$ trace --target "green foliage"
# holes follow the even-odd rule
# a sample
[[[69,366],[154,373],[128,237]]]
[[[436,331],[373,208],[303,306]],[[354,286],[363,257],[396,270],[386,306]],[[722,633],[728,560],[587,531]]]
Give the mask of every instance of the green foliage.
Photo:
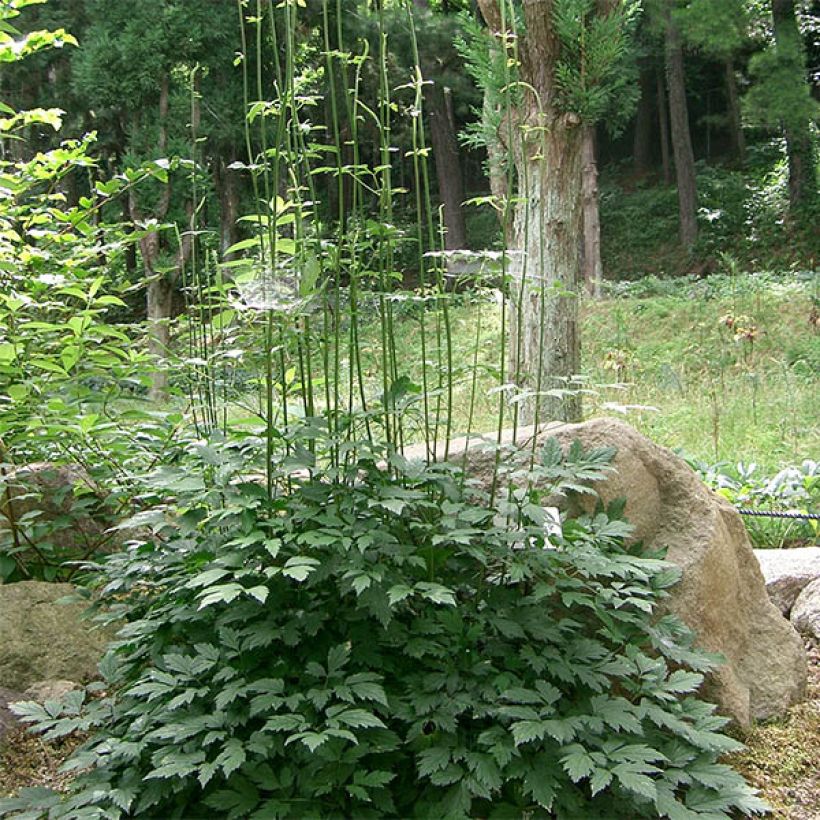
[[[724,59],[737,52],[749,42],[749,30],[752,22],[753,12],[749,3],[742,0],[688,0],[685,4],[674,9],[673,13],[676,24],[685,39],[707,54]]]
[[[495,506],[448,465],[425,467],[393,456],[389,469],[376,467],[377,452],[350,465],[346,474],[316,471],[307,479],[290,478],[291,490],[268,503],[264,490],[235,476],[249,455],[237,446],[198,449],[219,479],[204,492],[179,493],[183,514],[161,526],[162,537],[107,560],[102,599],[126,625],[101,668],[107,680],[90,700],[74,693],[61,704],[24,704],[18,712],[48,737],[91,728],[93,737],[67,764],[79,774],[67,799],[34,791],[0,804],[0,813],[57,817],[178,817],[214,813],[227,817],[454,817],[534,814],[561,817],[729,817],[733,811],[753,814],[766,808],[736,774],[715,759],[739,745],[719,732],[725,721],[693,694],[713,662],[689,647],[690,636],[674,617],[650,618],[656,604],[679,575],[672,565],[624,544],[630,528],[610,511],[563,521],[563,535],[546,535],[541,495],[574,492],[607,472],[611,451],[584,452],[576,443],[566,455],[550,441],[529,476],[540,490],[521,488]]]
[[[106,181],[90,182],[89,189],[72,204],[64,191],[72,182],[97,170],[94,134],[79,140],[65,140],[53,149],[34,153],[30,159],[0,158],[0,472],[3,478],[4,503],[0,509],[0,582],[29,577],[57,578],[68,572],[61,563],[90,554],[86,547],[63,550],[54,537],[56,529],[70,529],[66,520],[48,524],[31,514],[17,521],[9,507],[5,476],[18,464],[42,461],[83,465],[91,475],[104,482],[126,483],[138,460],[167,446],[168,420],[120,403],[141,392],[148,368],[146,355],[133,343],[139,331],[121,321],[128,291],[118,275],[125,250],[142,235],[108,219],[114,204],[148,176],[162,179],[166,169],[154,163]],[[22,139],[25,129],[36,124],[60,127],[59,110],[17,112],[3,103],[0,129],[9,139]],[[25,56],[29,48],[4,37],[0,43],[3,60]],[[38,32],[37,43],[62,43],[65,35]],[[76,504],[76,515],[82,516],[90,498]],[[5,6],[0,21],[11,19]],[[25,3],[11,5],[12,14]],[[130,423],[133,436],[123,433]]]
[[[118,511],[113,497],[104,499],[87,476],[51,465],[36,465],[35,473],[25,468],[8,473],[4,465],[0,472],[0,584],[35,578],[42,580],[71,580],[78,570],[78,564],[104,551],[110,551],[116,543],[106,528],[116,522]]]
[[[762,512],[818,513],[820,509],[820,464],[807,458],[799,465],[789,466],[772,475],[764,475],[756,463],[748,463],[704,465],[696,462],[692,463],[709,486],[736,506]],[[818,543],[820,528],[818,521],[807,519],[783,519],[748,516],[743,520],[754,546],[760,548],[796,546],[807,543]]]
[[[749,72],[753,82],[744,99],[746,112],[752,122],[772,126],[788,126],[818,119],[818,102],[812,98],[810,86],[805,80],[806,62],[802,43],[798,40],[784,35],[777,44],[771,43],[762,51],[754,55],[750,61]]]
[[[459,16],[459,34],[455,37],[454,46],[464,63],[464,68],[479,89],[483,91],[482,105],[470,108],[474,118],[463,130],[460,136],[466,146],[474,148],[489,148],[488,173],[507,174],[507,158],[504,152],[491,150],[499,141],[499,132],[505,111],[519,96],[518,89],[515,85],[517,72],[511,61],[507,46],[480,24],[474,15],[463,12]]]
[[[556,81],[564,110],[575,112],[586,124],[593,124],[607,116],[607,128],[615,134],[620,132],[632,116],[638,100],[637,72],[631,46],[632,31],[640,9],[640,3],[632,1],[616,4],[607,14],[601,14],[595,0],[557,0],[552,8],[555,32],[561,46],[561,54],[556,67]]]
[[[621,169],[611,169],[603,174],[600,191],[602,234],[602,249],[607,277],[612,280],[636,280],[648,275],[673,276],[698,270],[712,270],[714,260],[728,253],[744,268],[751,270],[811,269],[815,252],[814,224],[799,224],[788,218],[788,166],[783,139],[771,139],[749,146],[746,167],[738,169],[697,161],[696,179],[699,196],[698,224],[699,238],[694,257],[682,254],[674,238],[677,215],[676,189],[644,182],[635,185]]]

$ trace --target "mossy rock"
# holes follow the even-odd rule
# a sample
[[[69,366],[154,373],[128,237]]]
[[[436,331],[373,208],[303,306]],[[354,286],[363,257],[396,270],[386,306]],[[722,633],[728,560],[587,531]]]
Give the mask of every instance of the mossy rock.
[[[22,692],[35,682],[50,679],[64,679],[83,683],[97,677],[97,665],[105,649],[110,636],[82,617],[86,607],[83,603],[57,603],[60,599],[72,594],[76,589],[72,584],[25,581],[0,586],[0,687]]]

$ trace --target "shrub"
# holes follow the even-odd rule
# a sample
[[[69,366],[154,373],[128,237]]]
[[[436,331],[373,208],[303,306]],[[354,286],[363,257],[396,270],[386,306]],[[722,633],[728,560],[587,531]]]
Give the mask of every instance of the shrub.
[[[0,805],[0,813],[29,810],[55,817],[429,817],[504,816],[716,818],[764,808],[738,775],[715,759],[739,745],[719,732],[725,721],[694,694],[712,661],[690,648],[687,630],[671,616],[652,619],[653,609],[678,576],[673,566],[624,543],[629,528],[612,509],[563,522],[563,534],[548,536],[542,493],[585,491],[584,481],[602,476],[613,453],[572,448],[567,456],[551,441],[531,476],[543,489],[518,489],[494,505],[450,465],[418,466],[395,456],[381,469],[374,456],[353,462],[348,472],[315,471],[270,503],[261,487],[239,480],[229,467],[240,451],[206,452],[206,460],[221,482],[194,500],[163,537],[108,560],[102,598],[127,624],[101,667],[107,681],[89,701],[79,692],[59,704],[26,704],[20,713],[48,737],[93,728],[93,737],[68,764],[81,772],[68,799],[33,791]]]
[[[761,513],[770,512],[816,514],[820,503],[820,464],[807,458],[799,465],[787,466],[773,475],[762,474],[757,465],[740,463],[733,466],[725,463],[719,463],[711,466],[690,462],[712,489],[736,506]],[[752,544],[759,548],[791,546],[818,542],[818,521],[807,518],[770,518],[762,515],[758,517],[749,516],[744,519]]]

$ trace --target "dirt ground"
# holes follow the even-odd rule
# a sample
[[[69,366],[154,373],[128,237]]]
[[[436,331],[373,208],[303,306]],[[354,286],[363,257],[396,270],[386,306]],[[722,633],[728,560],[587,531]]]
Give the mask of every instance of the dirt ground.
[[[792,708],[783,718],[757,726],[740,736],[748,749],[729,758],[727,762],[743,774],[751,784],[761,790],[763,796],[774,810],[772,817],[778,820],[818,820],[820,816],[820,643],[806,641],[809,664],[807,699]]]

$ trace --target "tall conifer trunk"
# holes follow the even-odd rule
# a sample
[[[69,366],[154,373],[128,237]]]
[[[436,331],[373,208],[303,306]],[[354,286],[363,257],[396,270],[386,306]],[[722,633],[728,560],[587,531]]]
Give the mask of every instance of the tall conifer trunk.
[[[786,142],[789,170],[789,195],[791,209],[803,208],[818,197],[818,184],[810,122],[802,107],[796,107],[793,115],[785,118],[783,125]],[[795,0],[772,0],[772,13],[776,48],[783,62],[790,65],[791,82],[797,87],[796,99],[800,96],[800,85],[806,85],[805,62],[795,10]]]
[[[635,121],[635,128],[633,142],[633,166],[636,174],[643,175],[649,173],[652,163],[652,157],[651,142],[653,129],[652,124],[652,101],[653,93],[651,68],[643,63],[640,68],[639,80],[640,84],[640,96]]]
[[[223,258],[227,259],[226,250],[237,242],[237,220],[239,216],[239,198],[236,183],[236,172],[229,168],[232,160],[219,157],[214,164],[214,181],[218,193],[220,206],[220,251]]]
[[[601,296],[603,275],[602,270],[598,180],[598,167],[597,163],[594,126],[586,126],[584,129],[582,151],[582,175],[584,248],[583,257],[583,277],[588,293],[596,298]]]
[[[730,57],[724,60],[724,68],[726,84],[727,102],[727,109],[734,151],[739,161],[744,164],[746,157],[746,148],[745,139],[742,127],[742,121],[734,62]]]
[[[551,0],[531,0],[523,5],[526,33],[519,45],[521,79],[536,92],[525,91],[520,106],[506,115],[512,119],[506,124],[515,144],[507,147],[514,157],[519,196],[514,218],[514,247],[521,252],[511,270],[509,378],[525,391],[542,393],[537,398],[520,402],[519,421],[579,421],[582,411],[580,395],[542,395],[546,391],[567,386],[565,381],[580,371],[580,342],[578,300],[583,234],[582,171],[583,126],[576,115],[563,113],[558,109],[554,73],[559,54],[559,43],[553,27]],[[491,31],[506,37],[497,0],[479,0],[479,7]]]
[[[460,151],[458,142],[450,88],[444,87],[436,77],[435,61],[422,57],[422,69],[426,80],[432,82],[424,86],[424,99],[430,127],[430,140],[434,158],[440,199],[443,213],[443,226],[445,230],[444,245],[447,251],[467,248],[466,226],[463,208],[465,196]],[[414,5],[426,13],[430,12],[429,0],[414,0]]]
[[[672,18],[671,5],[666,6],[666,67],[669,96],[669,104],[672,142],[678,193],[680,241],[687,250],[691,250],[697,239],[697,222],[696,217],[697,199],[693,151],[692,147],[686,98],[683,53],[680,34]]]
[[[672,173],[669,141],[669,119],[664,76],[663,71],[659,71],[656,76],[658,120],[663,177],[665,185],[671,185],[672,181]]]
[[[426,92],[430,125],[431,141],[434,157],[440,198],[443,208],[443,219],[445,230],[445,249],[450,250],[467,248],[466,227],[463,208],[463,203],[465,198],[459,148],[453,111],[450,89],[441,87],[437,83]]]

